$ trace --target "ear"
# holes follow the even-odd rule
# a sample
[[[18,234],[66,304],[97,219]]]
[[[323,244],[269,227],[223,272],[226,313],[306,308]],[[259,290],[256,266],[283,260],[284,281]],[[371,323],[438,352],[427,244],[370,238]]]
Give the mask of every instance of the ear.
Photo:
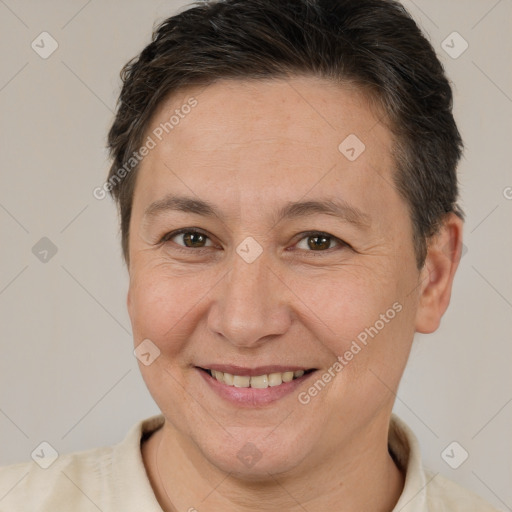
[[[418,307],[416,315],[416,331],[425,334],[432,333],[439,327],[441,319],[449,304],[454,277],[462,254],[462,241],[463,221],[455,213],[448,213],[445,218],[437,234],[429,241],[427,254],[425,263],[420,273],[420,291]]]

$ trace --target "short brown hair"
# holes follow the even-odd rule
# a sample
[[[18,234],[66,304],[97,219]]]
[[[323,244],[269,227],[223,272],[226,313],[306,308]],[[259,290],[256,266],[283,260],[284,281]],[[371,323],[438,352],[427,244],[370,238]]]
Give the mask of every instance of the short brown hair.
[[[394,135],[395,186],[409,206],[413,227],[415,252],[418,269],[424,265],[429,238],[436,233],[446,213],[453,212],[463,219],[463,212],[456,204],[458,193],[456,170],[463,144],[452,114],[452,90],[435,51],[402,5],[392,0],[221,0],[197,3],[193,7],[167,19],[154,31],[152,41],[140,54],[125,65],[121,72],[123,84],[114,121],[108,136],[108,144],[113,162],[109,172],[109,192],[118,203],[124,259],[129,262],[128,239],[137,166],[114,183],[113,178],[140,145],[156,108],[173,92],[189,86],[211,84],[220,79],[254,80],[275,77],[289,78],[295,75],[313,75],[340,83],[349,81],[357,84],[377,100],[386,115],[385,121]]]

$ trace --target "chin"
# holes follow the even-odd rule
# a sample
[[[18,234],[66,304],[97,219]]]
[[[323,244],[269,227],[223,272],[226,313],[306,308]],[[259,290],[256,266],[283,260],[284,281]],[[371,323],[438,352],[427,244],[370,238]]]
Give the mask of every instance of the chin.
[[[281,437],[275,436],[270,437],[268,433],[262,434],[260,430],[253,436],[247,433],[240,440],[227,436],[218,443],[200,446],[204,456],[215,466],[219,469],[238,479],[250,482],[260,482],[267,481],[280,474],[291,472],[300,466],[308,451],[305,444],[297,441],[297,433],[282,431],[285,435]]]

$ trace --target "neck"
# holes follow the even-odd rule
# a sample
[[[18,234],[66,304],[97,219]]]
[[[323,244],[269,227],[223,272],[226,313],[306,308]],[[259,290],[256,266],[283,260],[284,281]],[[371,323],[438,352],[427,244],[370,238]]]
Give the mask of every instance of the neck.
[[[268,480],[255,482],[236,478],[218,469],[203,457],[194,445],[166,422],[163,427],[153,434],[142,446],[142,454],[147,473],[163,512],[174,512],[178,510],[199,510],[206,512],[220,509],[227,512],[274,511],[278,510],[303,511],[305,507],[310,510],[324,510],[390,512],[398,500],[404,486],[404,477],[389,454],[387,447],[387,429],[385,439],[376,439],[368,442],[368,435],[360,435],[346,444],[346,448],[315,466],[294,475],[269,475]]]

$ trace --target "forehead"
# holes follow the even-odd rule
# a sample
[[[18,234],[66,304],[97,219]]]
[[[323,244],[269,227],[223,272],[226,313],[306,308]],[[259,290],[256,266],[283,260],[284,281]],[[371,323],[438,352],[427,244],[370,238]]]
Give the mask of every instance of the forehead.
[[[266,135],[270,132],[283,138],[290,136],[296,141],[310,144],[318,141],[312,136],[321,132],[323,137],[330,135],[327,144],[337,140],[350,129],[362,137],[375,128],[380,127],[379,136],[391,135],[382,123],[383,113],[369,95],[355,84],[347,83],[342,85],[317,77],[295,77],[251,80],[221,80],[205,87],[192,87],[178,90],[163,100],[156,110],[148,126],[148,132],[162,127],[165,135],[183,136],[190,144],[199,140],[199,144],[215,143],[214,148],[206,145],[205,149],[216,149],[219,142],[235,144],[252,143],[267,140]],[[198,106],[188,109],[193,97]],[[165,130],[165,123],[171,121],[172,126]]]
[[[386,202],[394,193],[391,176],[394,166],[391,150],[393,137],[361,90],[348,84],[343,86],[318,78],[296,77],[292,79],[257,80],[250,81],[224,80],[202,88],[197,87],[179,90],[162,102],[151,120],[146,135],[154,140],[155,146],[141,163],[134,199],[147,203],[161,198],[168,189],[177,188],[203,196],[214,197],[221,202],[228,191],[234,191],[238,198],[238,208],[246,200],[248,205],[256,206],[255,196],[264,194],[267,201],[281,202],[296,201],[313,189],[315,194],[345,192],[363,209],[371,202]],[[376,187],[393,189],[383,190],[379,197],[371,197],[370,193]]]

